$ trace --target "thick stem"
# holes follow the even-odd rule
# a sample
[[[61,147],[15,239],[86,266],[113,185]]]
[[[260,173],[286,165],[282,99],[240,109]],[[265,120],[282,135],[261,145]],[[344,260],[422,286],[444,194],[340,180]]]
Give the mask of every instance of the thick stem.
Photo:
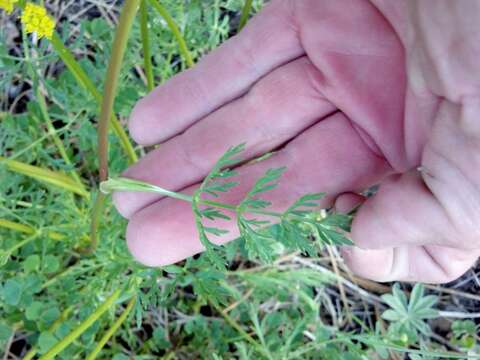
[[[100,181],[105,181],[108,177],[108,129],[109,121],[113,113],[113,106],[117,88],[119,74],[125,51],[129,34],[138,6],[140,0],[127,0],[124,4],[121,12],[112,48],[112,52],[108,66],[105,80],[104,93],[99,119],[98,132],[99,165]]]
[[[108,177],[108,129],[109,121],[113,114],[113,105],[117,87],[119,74],[125,51],[129,34],[140,0],[127,0],[124,4],[121,12],[113,44],[112,51],[106,75],[104,94],[100,115],[98,130],[99,171],[100,181],[105,181]],[[104,195],[99,193],[95,202],[92,213],[91,236],[91,251],[95,249],[97,242],[97,232],[101,217],[104,200]]]

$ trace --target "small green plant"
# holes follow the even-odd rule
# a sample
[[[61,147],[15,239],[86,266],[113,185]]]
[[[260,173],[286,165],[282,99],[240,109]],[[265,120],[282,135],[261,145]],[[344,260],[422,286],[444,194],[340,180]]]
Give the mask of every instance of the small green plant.
[[[432,295],[424,295],[424,288],[422,284],[416,284],[413,288],[408,300],[406,294],[400,288],[398,283],[393,286],[392,294],[386,294],[382,296],[383,301],[391,308],[382,313],[382,318],[390,322],[389,333],[395,338],[406,344],[417,342],[419,334],[426,336],[430,335],[430,328],[426,320],[438,317],[438,311],[433,308],[437,301],[437,297]]]
[[[476,324],[471,320],[457,320],[452,323],[452,340],[454,344],[456,344],[463,349],[465,349],[468,351],[472,351],[479,347],[480,335],[479,337],[480,329],[480,325]]]

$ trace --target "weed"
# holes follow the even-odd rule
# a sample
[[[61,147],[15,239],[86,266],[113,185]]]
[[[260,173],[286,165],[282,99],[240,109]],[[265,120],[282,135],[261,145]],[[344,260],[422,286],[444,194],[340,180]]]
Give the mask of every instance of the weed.
[[[434,332],[430,324],[441,315],[434,298],[418,285],[409,294],[395,285],[392,295],[376,296],[390,288],[353,278],[336,256],[335,245],[350,244],[346,235],[353,214],[335,214],[318,208],[322,194],[306,194],[281,213],[273,212],[264,197],[281,179],[284,168],[269,169],[238,204],[225,204],[209,199],[236,186],[234,166],[240,158],[243,146],[233,146],[218,162],[193,196],[171,192],[148,184],[114,177],[145,152],[131,143],[123,125],[135,101],[157,85],[186,68],[244,26],[250,14],[262,8],[263,0],[239,0],[125,1],[122,10],[113,2],[76,1],[59,8],[52,2],[35,2],[35,8],[45,21],[40,29],[25,13],[34,2],[1,0],[0,37],[0,262],[0,343],[6,358],[75,359],[202,359],[335,359],[400,358],[406,353],[412,358],[467,358],[478,358],[478,325],[468,319],[453,321],[449,342]],[[112,179],[102,184],[103,191],[122,189],[158,192],[192,204],[200,239],[207,250],[205,254],[163,268],[147,268],[133,261],[124,243],[125,223],[98,189],[98,182],[107,180],[110,172]],[[241,238],[221,247],[211,240],[226,229],[203,224],[206,220],[225,219],[230,216],[224,210],[234,211]],[[344,308],[338,304],[342,293]]]

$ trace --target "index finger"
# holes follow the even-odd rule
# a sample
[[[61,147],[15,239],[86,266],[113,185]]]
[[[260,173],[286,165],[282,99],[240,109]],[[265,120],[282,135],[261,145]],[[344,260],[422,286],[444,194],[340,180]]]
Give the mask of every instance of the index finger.
[[[228,102],[242,95],[253,83],[273,69],[302,55],[303,51],[295,31],[291,1],[274,1],[266,6],[241,32],[204,58],[194,67],[177,75],[163,85],[158,87],[137,103],[132,113],[129,124],[130,134],[137,143],[144,145],[152,145],[163,141],[188,128],[192,123]]]

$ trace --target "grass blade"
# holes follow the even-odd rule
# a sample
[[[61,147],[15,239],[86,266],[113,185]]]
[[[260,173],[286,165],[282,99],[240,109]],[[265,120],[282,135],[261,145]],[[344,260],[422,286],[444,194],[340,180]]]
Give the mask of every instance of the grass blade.
[[[0,164],[3,163],[9,170],[55,186],[70,191],[88,199],[90,194],[85,189],[80,187],[75,180],[64,174],[24,163],[14,160],[10,160],[0,156]]]

